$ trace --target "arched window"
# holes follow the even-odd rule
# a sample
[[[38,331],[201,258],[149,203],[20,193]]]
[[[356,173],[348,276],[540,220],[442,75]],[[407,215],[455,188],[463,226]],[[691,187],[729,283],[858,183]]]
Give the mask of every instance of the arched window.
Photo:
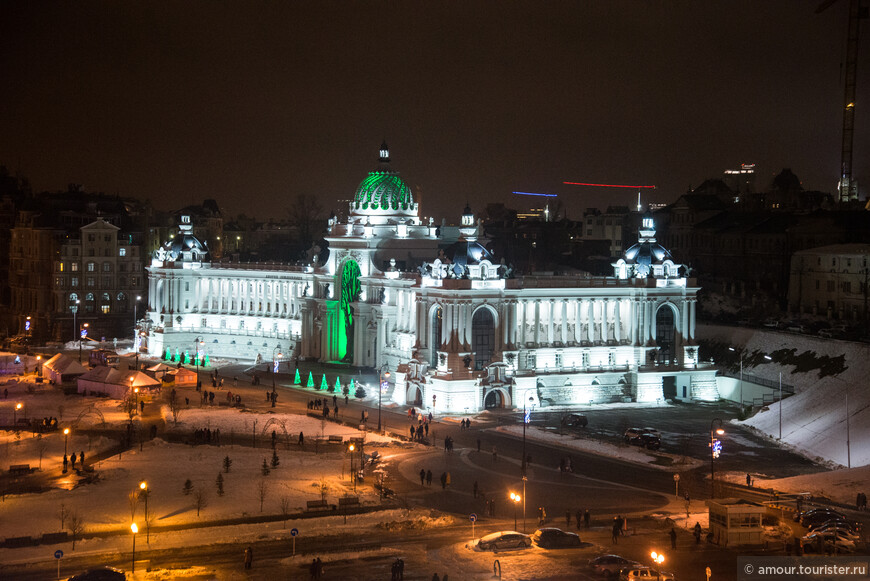
[[[475,355],[475,360],[474,364],[475,370],[481,370],[491,362],[492,354],[495,347],[495,325],[493,316],[490,310],[484,307],[477,310],[472,317],[472,348]]]
[[[431,367],[437,367],[438,361],[437,353],[441,346],[442,336],[443,310],[441,306],[436,306],[432,311],[430,328],[431,330],[430,353],[431,351],[430,364]]]
[[[93,293],[87,293],[85,299],[85,313],[94,313],[95,309],[95,298]]]
[[[675,321],[674,312],[670,306],[664,305],[656,312],[656,340],[659,350],[658,359],[660,363],[669,363],[673,361],[675,357]]]
[[[116,309],[118,312],[125,313],[128,311],[128,305],[127,296],[124,292],[119,292],[116,297]]]

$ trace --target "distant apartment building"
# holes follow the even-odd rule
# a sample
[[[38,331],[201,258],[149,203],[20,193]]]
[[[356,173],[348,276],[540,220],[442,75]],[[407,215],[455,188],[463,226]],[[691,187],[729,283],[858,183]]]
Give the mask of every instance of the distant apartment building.
[[[84,322],[88,323],[89,337],[98,339],[132,337],[137,296],[145,303],[147,298],[142,259],[143,233],[137,219],[128,212],[129,203],[114,197],[72,190],[56,194],[42,194],[28,200],[17,216],[10,235],[9,270],[10,312],[13,323],[9,334],[28,335],[34,342],[74,340]]]
[[[849,322],[866,320],[868,312],[868,277],[870,277],[870,244],[855,244],[832,245],[795,252],[792,258],[788,299],[790,311],[799,313],[820,315]]]

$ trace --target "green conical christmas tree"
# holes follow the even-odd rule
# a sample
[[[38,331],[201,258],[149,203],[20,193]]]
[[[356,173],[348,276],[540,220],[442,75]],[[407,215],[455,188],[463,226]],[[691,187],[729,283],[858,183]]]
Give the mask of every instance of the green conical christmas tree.
[[[185,351],[184,356],[184,364],[190,364],[190,355],[188,351]]]
[[[328,387],[329,387],[324,373],[322,376],[322,380],[320,385],[320,389],[328,389]]]
[[[337,375],[335,380],[334,389],[336,392],[340,392],[341,390],[340,377]]]
[[[309,372],[309,374],[307,382],[306,387],[313,388],[314,386],[313,377],[312,372]]]
[[[174,362],[178,363],[179,362],[180,362],[181,357],[181,353],[179,349],[176,349],[176,352],[174,358]]]
[[[205,367],[209,365],[209,357],[207,353],[204,357],[203,361],[202,366]]]
[[[295,376],[293,382],[294,385],[300,385],[301,383],[301,379],[300,374],[298,369],[297,367],[295,374]]]
[[[171,360],[171,350],[168,348],[167,348],[164,354],[164,360],[167,361]]]
[[[350,384],[349,389],[350,393],[355,393],[355,385],[353,377],[350,382]]]

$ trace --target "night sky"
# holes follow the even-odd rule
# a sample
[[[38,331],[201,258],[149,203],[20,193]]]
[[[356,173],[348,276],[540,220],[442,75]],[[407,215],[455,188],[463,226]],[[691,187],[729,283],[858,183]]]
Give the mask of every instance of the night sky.
[[[394,167],[422,197],[421,215],[457,218],[467,199],[477,211],[488,201],[528,207],[512,190],[558,193],[573,219],[586,207],[634,203],[637,191],[568,187],[562,181],[657,185],[653,201],[672,201],[687,189],[742,163],[758,163],[760,188],[784,167],[790,167],[808,188],[834,192],[840,159],[842,80],[848,0],[815,15],[819,0],[519,2],[508,1],[178,2],[45,2],[5,0],[0,7],[0,163],[28,177],[36,190],[59,190],[80,182],[86,189],[148,199],[164,210],[214,197],[228,214],[283,217],[296,193],[314,194],[331,210],[350,197],[367,172],[375,168],[382,138],[390,144]],[[870,105],[861,109],[870,70],[864,49],[860,62],[854,174],[869,185]]]

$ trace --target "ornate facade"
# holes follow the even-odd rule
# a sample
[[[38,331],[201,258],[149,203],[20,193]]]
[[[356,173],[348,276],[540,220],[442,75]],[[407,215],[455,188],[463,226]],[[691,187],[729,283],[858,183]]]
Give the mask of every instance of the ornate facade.
[[[346,222],[329,221],[328,254],[315,255],[307,266],[255,265],[209,261],[208,248],[193,237],[188,224],[181,224],[179,235],[156,252],[150,268],[147,346],[151,354],[197,346],[214,357],[305,359],[392,370],[392,400],[444,411],[474,411],[489,407],[515,407],[623,401],[653,401],[669,398],[717,400],[715,370],[700,364],[694,338],[697,287],[656,241],[652,218],[645,218],[638,243],[613,264],[614,276],[514,276],[510,267],[494,258],[480,239],[480,226],[467,208],[458,228],[421,221],[410,190],[390,166],[389,152],[383,144],[378,167],[358,187]]]

